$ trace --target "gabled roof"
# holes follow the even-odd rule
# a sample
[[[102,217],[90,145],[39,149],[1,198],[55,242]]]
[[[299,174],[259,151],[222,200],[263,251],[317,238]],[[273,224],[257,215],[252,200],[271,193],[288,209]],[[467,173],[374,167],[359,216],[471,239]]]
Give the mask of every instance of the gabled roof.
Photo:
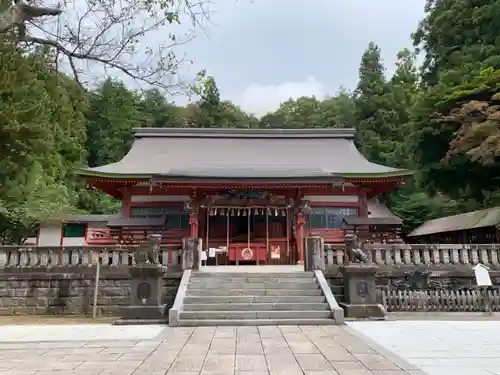
[[[397,219],[402,225],[402,220],[397,216],[384,204],[379,202],[377,198],[373,198],[373,199],[368,200],[367,205],[368,213],[368,217],[371,218],[386,218]]]
[[[381,203],[375,198],[367,201],[368,217],[350,216],[344,218],[343,221],[348,225],[358,226],[361,225],[378,225],[397,226],[401,226],[403,222],[401,218],[392,213],[386,205]]]
[[[462,214],[440,218],[428,221],[424,223],[411,232],[408,236],[414,237],[440,233],[458,231],[477,228],[498,226],[500,222],[500,207],[495,207],[493,208],[485,209]]]
[[[114,218],[108,221],[106,226],[113,228],[130,227],[128,228],[137,227],[164,227],[166,220],[164,217],[156,218],[126,218],[120,217],[118,218]]]
[[[133,146],[126,156],[118,162],[102,166],[77,171],[81,175],[114,178],[152,178],[152,176],[170,178],[237,178],[260,179],[313,178],[322,179],[337,176],[356,178],[369,178],[392,177],[411,175],[411,171],[393,168],[373,163],[363,157],[354,144],[354,130],[329,128],[319,129],[233,129],[211,128],[141,128],[136,130]]]
[[[110,220],[112,220],[121,217],[121,215],[105,214],[89,214],[85,215],[83,214],[81,215],[69,215],[69,216],[65,218],[64,223],[106,223]]]
[[[350,216],[346,216],[343,220],[347,225],[358,226],[402,226],[402,220],[396,217],[366,217]]]

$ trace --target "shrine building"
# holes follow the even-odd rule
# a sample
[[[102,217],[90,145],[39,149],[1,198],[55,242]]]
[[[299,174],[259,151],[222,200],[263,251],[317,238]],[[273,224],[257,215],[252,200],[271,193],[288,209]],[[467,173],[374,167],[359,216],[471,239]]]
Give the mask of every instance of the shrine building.
[[[123,201],[121,216],[109,220],[105,228],[87,228],[87,245],[125,244],[138,243],[149,233],[161,233],[164,246],[180,247],[184,237],[199,237],[210,256],[209,263],[224,264],[294,264],[303,260],[303,238],[312,233],[322,236],[326,243],[342,243],[348,218],[358,217],[357,224],[363,226],[363,218],[369,217],[369,202],[381,194],[389,192],[401,185],[413,172],[372,163],[365,158],[354,145],[354,129],[293,129],[141,128],[135,130],[133,145],[128,153],[118,162],[98,167],[79,170],[78,174],[85,178],[89,186]]]

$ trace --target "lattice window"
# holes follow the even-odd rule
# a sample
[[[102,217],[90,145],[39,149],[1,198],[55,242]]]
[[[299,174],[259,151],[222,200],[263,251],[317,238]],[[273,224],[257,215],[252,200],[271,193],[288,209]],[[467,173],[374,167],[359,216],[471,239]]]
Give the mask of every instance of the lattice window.
[[[309,216],[307,224],[307,228],[322,229],[339,229],[344,227],[343,222],[343,218],[347,216],[358,216],[358,209],[354,207],[313,207],[312,212]]]
[[[72,223],[74,224],[68,224],[64,225],[63,230],[63,237],[85,237],[86,225],[84,224]]]
[[[131,218],[165,218],[166,222],[166,229],[186,229],[190,227],[189,222],[189,217],[188,213],[183,210],[183,208],[160,207],[132,207],[131,212]]]

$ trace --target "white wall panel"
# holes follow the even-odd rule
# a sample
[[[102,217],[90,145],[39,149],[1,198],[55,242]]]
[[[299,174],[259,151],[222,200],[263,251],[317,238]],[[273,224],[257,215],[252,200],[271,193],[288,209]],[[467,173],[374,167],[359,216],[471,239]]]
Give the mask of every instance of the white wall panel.
[[[61,226],[56,226],[40,225],[39,234],[39,241],[38,246],[60,246],[61,234]]]
[[[83,237],[64,237],[63,240],[63,246],[83,246],[85,241],[85,238]]]

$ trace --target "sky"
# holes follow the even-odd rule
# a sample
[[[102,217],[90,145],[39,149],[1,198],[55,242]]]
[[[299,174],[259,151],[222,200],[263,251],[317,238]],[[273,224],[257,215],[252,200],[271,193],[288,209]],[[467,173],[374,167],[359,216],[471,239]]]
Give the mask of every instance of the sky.
[[[389,75],[393,72],[397,52],[404,47],[412,48],[411,35],[424,15],[424,0],[349,0],[343,1],[329,0],[214,0],[210,10],[210,22],[203,22],[203,32],[199,32],[197,38],[182,47],[188,59],[193,61],[190,72],[206,68],[208,74],[215,77],[222,99],[232,101],[246,111],[259,115],[275,110],[283,100],[305,96],[315,96],[319,98],[334,95],[340,88],[355,89],[360,59],[369,42],[373,41],[381,47],[383,60]]]

